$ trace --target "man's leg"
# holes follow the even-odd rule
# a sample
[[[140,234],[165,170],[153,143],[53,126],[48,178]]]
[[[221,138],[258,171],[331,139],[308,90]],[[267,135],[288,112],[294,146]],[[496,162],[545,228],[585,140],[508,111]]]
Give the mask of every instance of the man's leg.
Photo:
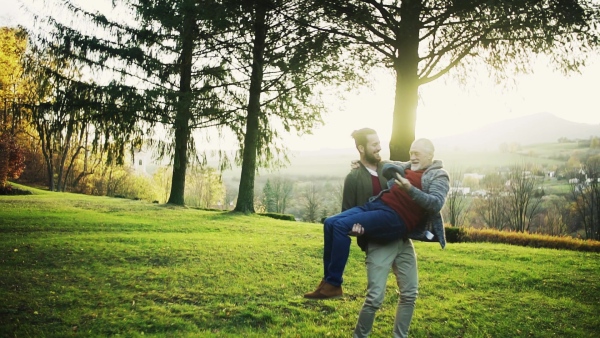
[[[354,224],[358,223],[362,225],[366,233],[368,229],[383,229],[403,223],[395,211],[386,206],[382,208],[381,205],[377,205],[372,203],[367,203],[362,211],[349,214],[345,217],[338,218],[332,222],[333,232],[331,243],[331,259],[327,268],[326,282],[332,285],[337,286],[341,285],[343,281],[342,277],[347,261],[349,254],[351,241],[348,234]]]
[[[416,254],[411,240],[401,240],[398,251],[398,254],[394,261],[393,268],[397,281],[400,292],[400,298],[398,303],[394,325],[393,338],[404,338],[408,337],[409,328],[412,319],[418,292],[418,271]]]
[[[367,293],[365,301],[360,312],[354,332],[353,337],[356,338],[366,337],[370,334],[376,313],[381,306],[384,299],[388,274],[393,262],[397,255],[398,246],[398,242],[403,240],[398,240],[384,244],[380,244],[372,242],[368,245],[366,262],[368,283]]]
[[[325,280],[329,274],[329,267],[331,263],[333,243],[334,239],[334,230],[338,221],[343,218],[348,217],[357,213],[363,212],[367,210],[360,206],[349,209],[343,212],[333,216],[326,219],[324,223],[324,248],[323,255],[324,273],[323,280]]]
[[[323,268],[323,277],[314,291],[304,294],[304,298],[317,299],[323,299],[327,298],[338,297],[342,295],[341,284],[341,274],[339,283],[335,284],[328,282],[326,283],[328,275],[330,277],[330,267],[332,259],[332,255],[334,244],[334,239],[340,240],[340,230],[338,222],[340,220],[355,214],[364,212],[363,207],[354,207],[334,216],[330,217],[325,220],[323,228],[324,234]],[[342,241],[344,236],[348,242],[347,247],[349,252],[350,240],[348,236],[349,228],[344,234],[342,229]]]

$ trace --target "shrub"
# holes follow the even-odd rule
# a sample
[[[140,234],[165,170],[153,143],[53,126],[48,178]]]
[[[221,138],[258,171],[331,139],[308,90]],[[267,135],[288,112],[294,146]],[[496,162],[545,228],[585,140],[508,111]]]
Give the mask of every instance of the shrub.
[[[463,232],[463,231],[460,230],[463,228],[455,227],[446,227],[445,230],[446,237],[446,241],[449,243],[456,243],[463,242],[462,236]]]
[[[27,190],[22,190],[11,186],[11,185],[8,184],[4,186],[0,186],[0,195],[31,195],[32,193],[31,191]]]
[[[295,216],[291,214],[287,214],[275,213],[270,212],[268,213],[260,213],[259,215],[268,217],[281,220],[291,221],[295,221]]]
[[[485,229],[463,228],[446,227],[446,235],[448,243],[469,242],[483,242],[507,244],[540,248],[563,249],[581,251],[600,252],[600,241],[585,240],[564,236],[555,236],[517,232],[501,231],[493,229]]]

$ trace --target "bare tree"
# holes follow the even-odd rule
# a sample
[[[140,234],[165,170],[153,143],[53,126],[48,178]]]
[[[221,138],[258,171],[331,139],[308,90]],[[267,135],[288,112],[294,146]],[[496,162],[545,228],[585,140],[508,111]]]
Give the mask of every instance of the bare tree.
[[[566,235],[567,231],[567,227],[564,215],[568,204],[565,198],[553,195],[547,202],[547,207],[545,211],[541,216],[541,223],[539,230],[544,233],[554,236]]]
[[[315,182],[310,182],[305,188],[301,196],[303,207],[304,220],[308,222],[316,222],[320,219],[319,216],[319,207],[321,204],[322,198],[319,186]]]
[[[506,216],[506,198],[504,189],[503,178],[497,174],[492,174],[485,177],[481,183],[485,187],[486,194],[475,201],[475,208],[477,212],[483,220],[485,224],[489,227],[495,228],[502,231],[507,225]]]
[[[222,201],[225,195],[225,188],[222,182],[221,177],[215,168],[207,167],[194,166],[188,168],[186,180],[186,192],[185,197],[186,205],[206,208],[210,208],[214,206],[219,202]]]
[[[453,226],[460,227],[464,223],[469,207],[467,204],[467,198],[462,189],[462,178],[463,174],[462,171],[455,171],[450,174],[451,180],[450,184],[451,186],[450,191],[447,197],[443,212],[446,220]]]
[[[508,205],[507,203],[508,222],[512,230],[523,232],[529,231],[532,219],[539,213],[539,207],[541,203],[542,190],[537,189],[540,181],[527,170],[526,166],[522,165],[518,165],[513,167],[509,175],[509,179],[506,184]]]
[[[287,209],[287,204],[292,194],[294,186],[294,182],[288,178],[283,178],[279,176],[271,180],[271,187],[273,195],[273,200],[276,213],[285,213],[286,207]]]
[[[574,199],[575,210],[581,221],[584,227],[586,238],[600,240],[600,155],[596,155],[589,158],[577,173],[577,178],[570,180],[571,192]]]

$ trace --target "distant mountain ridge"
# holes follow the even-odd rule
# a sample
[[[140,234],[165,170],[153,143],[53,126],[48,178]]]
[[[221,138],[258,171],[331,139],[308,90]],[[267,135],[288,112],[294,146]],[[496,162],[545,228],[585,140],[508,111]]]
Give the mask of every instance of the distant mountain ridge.
[[[550,143],[557,142],[559,138],[565,137],[569,139],[588,139],[593,136],[600,136],[600,124],[595,125],[570,121],[560,118],[550,113],[538,113],[522,117],[497,122],[466,133],[433,139],[436,148],[450,150],[454,149],[463,150],[497,150],[502,143],[511,143],[515,142],[524,145],[543,143]]]

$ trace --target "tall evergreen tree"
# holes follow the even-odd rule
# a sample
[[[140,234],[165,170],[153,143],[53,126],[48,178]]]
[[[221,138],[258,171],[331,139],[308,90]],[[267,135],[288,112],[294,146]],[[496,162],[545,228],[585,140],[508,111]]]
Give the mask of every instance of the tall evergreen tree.
[[[233,126],[241,145],[239,159],[242,167],[236,211],[245,212],[254,212],[254,187],[255,175],[258,167],[267,165],[285,150],[277,141],[281,130],[289,131],[294,130],[300,133],[307,132],[320,122],[324,107],[319,100],[319,91],[325,85],[345,80],[352,80],[350,70],[354,65],[342,62],[340,55],[345,43],[344,39],[335,39],[328,33],[306,26],[302,20],[318,21],[319,20],[307,1],[295,0],[250,0],[245,2],[234,1],[228,2],[231,17],[236,18],[239,29],[232,34],[231,41],[226,50],[231,57],[230,67],[235,70],[232,74],[239,85],[239,102],[244,108],[239,118],[244,123]]]
[[[89,12],[69,1],[64,2],[65,6],[77,20],[78,26],[65,23],[58,18],[48,18],[54,28],[50,38],[40,34],[40,40],[57,55],[85,65],[100,74],[97,78],[109,78],[111,83],[98,83],[89,103],[93,105],[99,113],[94,116],[103,131],[104,141],[103,147],[111,152],[110,160],[122,161],[126,144],[140,144],[141,140],[151,138],[154,126],[163,125],[168,129],[172,142],[157,143],[163,155],[172,154],[173,172],[171,190],[168,203],[184,205],[185,175],[189,159],[195,152],[191,131],[197,128],[219,126],[232,119],[233,114],[225,111],[222,107],[227,95],[223,87],[228,75],[221,66],[222,61],[215,48],[209,48],[209,41],[225,24],[221,21],[225,16],[218,13],[223,9],[218,0],[183,0],[171,1],[149,0],[124,0],[113,2],[114,10],[110,13]],[[120,16],[115,13],[126,13]]]

